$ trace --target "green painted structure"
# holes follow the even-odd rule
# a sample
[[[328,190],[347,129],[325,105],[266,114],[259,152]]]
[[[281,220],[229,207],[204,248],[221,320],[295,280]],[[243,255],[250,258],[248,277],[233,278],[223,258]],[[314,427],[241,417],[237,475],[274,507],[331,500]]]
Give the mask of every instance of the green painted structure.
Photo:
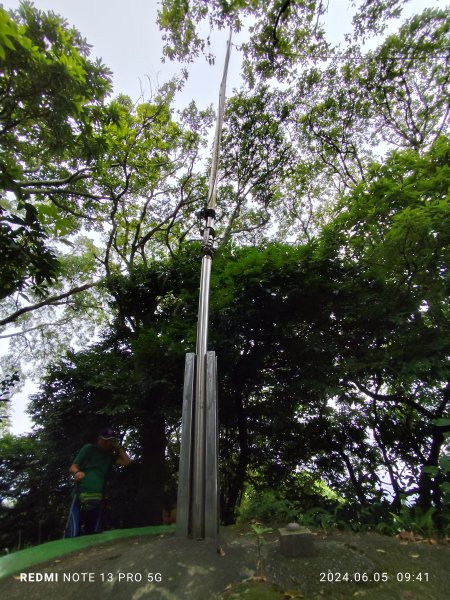
[[[158,526],[107,531],[103,533],[83,536],[52,541],[46,543],[9,554],[0,558],[0,579],[25,570],[36,565],[56,559],[64,555],[81,550],[88,547],[116,540],[130,537],[152,535],[158,535],[166,533],[173,533],[175,530],[175,525]]]

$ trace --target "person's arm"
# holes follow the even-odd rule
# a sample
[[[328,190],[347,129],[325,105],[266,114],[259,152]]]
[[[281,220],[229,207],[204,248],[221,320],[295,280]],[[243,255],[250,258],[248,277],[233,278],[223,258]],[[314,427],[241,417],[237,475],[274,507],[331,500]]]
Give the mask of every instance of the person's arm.
[[[124,449],[120,446],[118,442],[117,442],[114,449],[116,456],[116,462],[115,460],[116,465],[127,466],[132,462],[132,461]]]
[[[84,472],[80,470],[79,465],[75,463],[73,463],[69,469],[69,471],[74,477],[75,481],[79,481],[85,477],[85,473]]]
[[[85,473],[83,469],[80,468],[80,465],[84,465],[85,461],[86,454],[90,451],[92,444],[86,444],[80,449],[78,453],[73,460],[73,464],[70,466],[69,471],[74,477],[75,481],[78,482],[85,477]]]
[[[116,464],[119,465],[124,466],[128,466],[132,461],[124,449],[120,447],[117,451],[118,458],[116,460]]]

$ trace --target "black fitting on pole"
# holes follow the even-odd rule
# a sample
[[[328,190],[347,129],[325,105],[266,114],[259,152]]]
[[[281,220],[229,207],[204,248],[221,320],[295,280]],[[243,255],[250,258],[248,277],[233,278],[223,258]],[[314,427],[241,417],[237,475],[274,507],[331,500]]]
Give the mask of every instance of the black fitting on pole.
[[[216,213],[215,214],[215,209],[211,208],[204,208],[196,214],[199,216],[197,217],[206,219],[211,218],[215,219]]]
[[[216,213],[215,209],[211,208],[207,208],[204,210],[205,218],[214,218],[215,220]]]
[[[202,249],[202,257],[207,256],[209,256],[211,259],[214,258],[214,253],[215,253],[214,249],[212,245],[205,245]]]
[[[207,228],[209,232],[208,237],[209,240],[209,237],[215,238],[215,229],[212,227],[210,226],[205,229],[201,229],[200,232],[201,236],[204,236],[205,231]]]
[[[201,230],[201,235],[204,236],[203,244],[202,249],[202,257],[207,255],[213,258],[214,254],[214,247],[215,229],[211,226]],[[206,236],[205,234],[206,231]]]

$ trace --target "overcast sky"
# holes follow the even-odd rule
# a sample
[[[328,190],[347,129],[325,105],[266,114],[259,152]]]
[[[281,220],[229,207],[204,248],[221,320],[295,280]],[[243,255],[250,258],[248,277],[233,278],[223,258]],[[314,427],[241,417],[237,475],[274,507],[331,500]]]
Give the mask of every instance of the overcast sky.
[[[162,83],[181,70],[180,66],[169,61],[161,63],[163,43],[156,21],[158,3],[154,0],[35,0],[33,5],[42,10],[52,10],[65,18],[69,24],[75,26],[92,46],[91,57],[101,58],[104,64],[113,71],[114,94],[124,93],[130,95],[134,101],[140,97],[141,84],[146,96],[150,94],[149,78],[154,88],[158,81]],[[194,97],[201,107],[216,104],[226,46],[227,34],[224,32],[215,38],[217,59],[216,66],[209,66],[205,60],[199,60],[192,68],[192,77],[178,100],[179,105],[185,105]],[[230,80],[238,81],[239,63],[236,52],[230,63]],[[19,7],[19,1],[0,0],[6,10]]]
[[[92,46],[91,56],[100,58],[113,71],[114,94],[123,93],[130,95],[133,100],[137,100],[142,86],[146,94],[150,93],[149,77],[153,84],[166,81],[175,74],[180,72],[180,66],[169,62],[161,63],[163,41],[155,20],[159,3],[155,0],[34,0],[34,5],[41,10],[51,10],[62,15],[72,25],[76,27]],[[178,101],[180,106],[186,105],[193,98],[203,108],[211,104],[216,104],[226,46],[227,31],[212,37],[214,50],[217,57],[216,66],[211,66],[202,58],[190,67],[190,80]],[[344,33],[349,30],[351,17],[350,0],[329,0],[326,24],[328,38],[334,43],[342,41]],[[240,60],[236,50],[231,56],[229,75],[230,89],[239,83]],[[438,6],[443,3],[438,0],[410,0],[404,10],[404,14],[421,11],[425,6]],[[19,0],[0,0],[5,9],[13,9],[19,6]]]
[[[114,94],[124,93],[138,101],[142,89],[147,99],[156,86],[168,80],[181,69],[180,65],[161,61],[163,43],[156,22],[158,2],[152,0],[35,0],[33,5],[42,10],[52,10],[65,18],[69,24],[75,26],[92,46],[91,57],[99,57],[113,72]],[[213,48],[217,58],[215,66],[211,66],[202,58],[189,67],[190,77],[183,91],[176,100],[180,109],[194,99],[200,108],[217,104],[226,46],[227,31],[212,37]],[[336,44],[342,41],[344,33],[349,31],[351,14],[349,7],[350,0],[330,0],[327,18],[327,30],[330,41]],[[14,397],[11,425],[11,433],[18,434],[31,429],[31,423],[24,411],[28,395],[33,389],[28,383],[23,392]],[[228,93],[239,84],[240,59],[235,49],[231,55],[228,79]],[[419,12],[427,6],[440,6],[439,0],[411,0],[404,14]],[[6,10],[19,7],[19,1],[0,1]]]
[[[35,0],[33,5],[42,10],[52,10],[61,15],[72,25],[76,27],[92,46],[91,56],[98,57],[113,71],[114,94],[125,93],[137,100],[139,96],[141,83],[146,93],[150,90],[147,77],[154,83],[167,81],[172,75],[180,72],[180,66],[169,61],[161,63],[163,43],[156,21],[158,1],[150,0]],[[189,67],[190,73],[190,80],[178,100],[180,105],[185,105],[193,98],[203,108],[213,103],[216,105],[226,47],[227,31],[212,37],[214,51],[217,57],[216,66],[211,66],[202,58]],[[328,20],[330,33],[336,33],[334,41],[338,40],[350,19],[349,0],[330,0]],[[231,84],[230,89],[239,82],[240,63],[238,53],[234,52],[231,56],[228,79]],[[0,0],[6,10],[19,7],[19,0]]]

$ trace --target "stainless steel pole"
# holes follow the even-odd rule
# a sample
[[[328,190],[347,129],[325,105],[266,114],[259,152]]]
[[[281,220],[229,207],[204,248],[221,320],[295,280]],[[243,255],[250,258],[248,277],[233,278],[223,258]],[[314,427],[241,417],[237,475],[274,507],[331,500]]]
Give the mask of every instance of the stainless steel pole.
[[[205,391],[206,385],[205,368],[208,333],[209,287],[212,260],[210,256],[204,256],[202,260],[198,325],[197,330],[197,343],[196,350],[197,360],[196,364],[195,401],[194,440],[192,506],[192,534],[195,539],[202,539],[204,535],[205,491],[205,443],[206,431],[205,427],[206,411],[206,395]]]
[[[205,534],[205,475],[206,431],[205,427],[206,419],[206,355],[208,343],[208,326],[210,281],[214,240],[214,226],[216,199],[218,166],[220,150],[220,143],[225,103],[226,83],[231,46],[231,31],[230,34],[226,54],[224,70],[220,89],[218,114],[217,118],[208,193],[208,204],[206,212],[206,224],[203,234],[203,254],[201,270],[196,351],[195,403],[194,424],[192,499],[192,512],[191,517],[193,539],[202,539]]]

